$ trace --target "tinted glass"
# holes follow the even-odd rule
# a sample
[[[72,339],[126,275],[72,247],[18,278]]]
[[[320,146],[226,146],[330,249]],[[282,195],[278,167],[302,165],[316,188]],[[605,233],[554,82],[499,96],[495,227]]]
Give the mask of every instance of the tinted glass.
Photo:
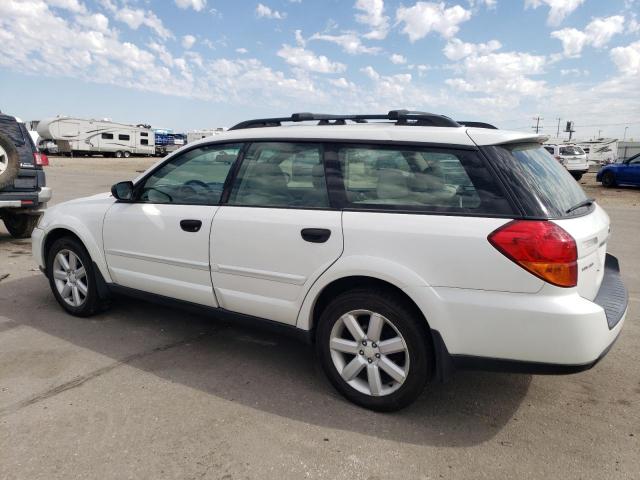
[[[240,143],[231,145],[214,145],[197,148],[186,152],[174,158],[165,164],[148,177],[139,191],[139,200],[147,203],[215,205],[219,203],[226,178],[241,148]]]
[[[322,147],[317,144],[272,142],[253,143],[248,150],[237,175],[228,203],[232,205],[253,205],[258,206],[327,208],[329,203],[322,158]]]
[[[566,211],[573,206],[587,198],[583,190],[562,165],[558,162],[543,148],[538,144],[520,144],[491,147],[486,148],[487,153],[495,157],[496,163],[528,215],[550,218],[558,218],[566,216]],[[578,214],[584,213],[585,209],[578,209],[573,213]]]
[[[121,140],[127,141],[130,140],[130,136],[128,135],[120,134],[119,136],[118,134],[118,139]]]
[[[102,133],[101,136],[102,139],[112,139],[114,138],[113,134],[107,133]]]
[[[574,146],[567,146],[565,147],[560,147],[559,151],[561,156],[562,155],[580,155],[584,154],[584,152],[580,147]]]
[[[418,148],[391,148],[376,146],[351,146],[338,149],[338,156],[343,176],[347,205],[353,208],[370,208],[396,210],[414,210],[470,213],[477,214],[511,214],[512,210],[490,171],[476,152],[451,150]]]

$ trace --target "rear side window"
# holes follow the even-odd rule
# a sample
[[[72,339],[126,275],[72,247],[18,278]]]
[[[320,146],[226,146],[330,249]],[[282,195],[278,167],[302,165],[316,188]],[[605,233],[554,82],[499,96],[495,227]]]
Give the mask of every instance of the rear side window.
[[[329,208],[329,202],[322,159],[322,145],[309,143],[258,142],[252,144],[245,155],[233,186],[229,200],[229,205],[239,205],[273,207]]]
[[[491,172],[477,152],[469,151],[406,147],[406,148],[375,146],[347,146],[338,148],[338,157],[343,179],[346,206],[352,208],[463,213],[483,215],[511,215],[513,211]]]
[[[587,198],[583,190],[560,163],[555,160],[546,150],[537,144],[521,144],[485,147],[484,151],[491,156],[528,216],[550,218],[561,218],[567,216],[566,211]],[[578,209],[575,214],[584,213],[584,209]]]

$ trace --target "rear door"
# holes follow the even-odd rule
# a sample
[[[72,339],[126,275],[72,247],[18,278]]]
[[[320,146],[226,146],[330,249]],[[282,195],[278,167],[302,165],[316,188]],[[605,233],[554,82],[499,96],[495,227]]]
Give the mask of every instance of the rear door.
[[[189,150],[176,156],[160,166],[150,175],[136,185],[136,203],[115,203],[106,214],[103,228],[104,248],[109,271],[115,283],[119,285],[193,303],[216,307],[217,304],[211,283],[209,255],[209,245],[212,220],[217,211],[225,180],[241,148],[240,144],[205,146]]]
[[[322,145],[314,143],[258,142],[250,146],[242,162],[226,203],[219,210],[215,216],[211,236],[212,279],[219,305],[228,310],[294,325],[305,294],[316,279],[341,255],[343,247],[341,212],[330,207],[322,160]]]

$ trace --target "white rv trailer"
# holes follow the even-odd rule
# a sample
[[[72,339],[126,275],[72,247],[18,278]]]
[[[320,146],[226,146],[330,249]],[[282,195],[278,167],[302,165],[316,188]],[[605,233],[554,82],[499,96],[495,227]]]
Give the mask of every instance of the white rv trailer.
[[[69,117],[58,117],[39,121],[37,131],[42,139],[54,141],[58,147],[59,153],[82,155],[88,155],[96,153],[118,157],[128,157],[132,155],[150,156],[155,154],[155,136],[150,127],[129,125],[103,120],[84,119]]]

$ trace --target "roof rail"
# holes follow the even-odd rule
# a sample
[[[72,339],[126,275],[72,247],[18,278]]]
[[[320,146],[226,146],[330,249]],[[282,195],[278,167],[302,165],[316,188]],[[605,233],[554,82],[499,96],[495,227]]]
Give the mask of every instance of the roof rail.
[[[446,116],[422,112],[403,110],[393,110],[385,114],[364,114],[344,115],[318,114],[306,112],[292,114],[290,117],[279,117],[249,120],[241,122],[228,129],[235,130],[250,128],[275,127],[282,126],[282,122],[293,122],[318,121],[317,125],[345,125],[347,121],[358,123],[366,123],[370,120],[386,120],[395,121],[397,125],[435,126],[440,127],[460,127],[460,124]]]
[[[499,128],[495,126],[494,125],[483,122],[467,121],[457,121],[460,125],[473,128],[497,129]]]

